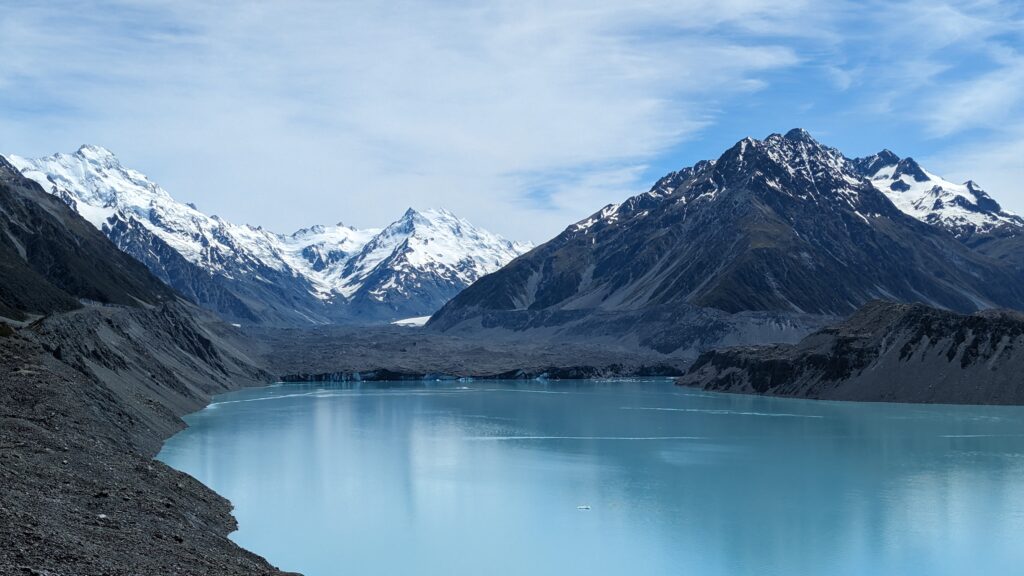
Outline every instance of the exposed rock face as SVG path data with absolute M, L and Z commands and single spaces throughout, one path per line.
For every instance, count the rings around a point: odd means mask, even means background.
M 0 156 L 0 285 L 0 315 L 15 319 L 24 319 L 26 314 L 40 314 L 77 308 L 79 299 L 134 306 L 164 302 L 175 299 L 173 291 L 153 277 L 142 265 L 119 251 L 100 233 L 58 199 L 46 193 L 34 182 L 24 177 Z
M 760 312 L 796 318 L 796 314 L 823 316 L 847 315 L 876 297 L 926 303 L 963 312 L 992 307 L 1024 307 L 1024 283 L 1019 273 L 971 250 L 942 228 L 924 223 L 902 212 L 840 152 L 820 144 L 800 129 L 761 140 L 743 139 L 716 160 L 703 162 L 664 177 L 647 193 L 606 208 L 464 290 L 432 318 L 429 328 L 457 332 L 487 327 L 521 330 L 523 326 L 563 326 L 581 317 L 635 317 L 639 338 L 657 340 L 662 330 L 645 331 L 652 313 L 671 318 L 683 327 L 697 308 L 712 309 L 721 323 L 733 323 L 736 312 Z M 783 341 L 794 336 L 790 331 L 762 341 Z
M 520 339 L 512 340 L 468 338 L 426 331 L 421 328 L 325 326 L 326 327 L 281 329 L 252 328 L 247 331 L 256 343 L 255 351 L 272 372 L 286 381 L 425 380 L 460 378 L 526 378 L 543 377 L 553 379 L 623 376 L 671 376 L 683 373 L 688 359 L 598 342 L 537 342 Z
M 877 301 L 868 304 L 846 321 L 814 333 L 797 344 L 734 348 L 705 352 L 677 382 L 709 390 L 842 400 L 951 403 L 1024 404 L 1024 314 L 1008 311 L 987 311 L 966 315 L 920 306 Z
M 0 339 L 0 504 L 0 574 L 274 574 L 278 572 L 256 555 L 241 549 L 225 536 L 236 529 L 229 502 L 193 479 L 152 459 L 164 439 L 184 426 L 180 415 L 200 408 L 212 394 L 269 381 L 269 375 L 256 368 L 231 334 L 189 308 L 170 303 L 150 309 L 93 306 L 43 319 Z

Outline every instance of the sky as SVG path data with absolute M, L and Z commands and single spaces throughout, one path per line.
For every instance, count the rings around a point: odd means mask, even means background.
M 316 223 L 376 227 L 397 219 L 407 207 L 443 207 L 509 238 L 542 242 L 603 206 L 646 190 L 663 174 L 720 154 L 738 140 L 803 127 L 819 140 L 855 157 L 888 148 L 953 181 L 975 180 L 1008 209 L 1024 213 L 1024 1 L 986 1 L 523 0 L 208 2 L 185 0 L 34 2 L 0 0 L 0 153 L 39 156 L 97 143 L 114 151 L 125 165 L 144 172 L 178 198 L 228 220 L 285 232 Z

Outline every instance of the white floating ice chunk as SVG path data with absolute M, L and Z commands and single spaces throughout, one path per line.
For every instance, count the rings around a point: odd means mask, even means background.
M 399 326 L 414 327 L 421 327 L 425 325 L 430 318 L 430 316 L 423 316 L 421 317 L 415 317 L 403 319 L 392 322 L 392 324 Z

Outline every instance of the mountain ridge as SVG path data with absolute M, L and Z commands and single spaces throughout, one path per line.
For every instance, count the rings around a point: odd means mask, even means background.
M 194 205 L 177 202 L 170 194 L 143 174 L 123 166 L 113 153 L 100 146 L 84 145 L 72 154 L 60 153 L 37 159 L 9 156 L 14 166 L 84 216 L 124 251 L 146 264 L 158 277 L 194 301 L 232 321 L 244 323 L 310 324 L 340 322 L 381 322 L 431 313 L 466 285 L 530 248 L 528 244 L 509 241 L 476 227 L 445 210 L 407 211 L 400 219 L 383 229 L 358 230 L 341 224 L 332 226 L 314 225 L 289 234 L 277 234 L 256 226 L 233 224 L 217 216 L 207 216 Z M 388 246 L 395 252 L 385 255 L 367 248 L 379 235 L 387 233 Z M 432 241 L 444 244 L 450 252 L 424 250 Z M 401 269 L 387 270 L 388 263 L 401 264 Z M 411 244 L 401 244 L 406 237 L 414 239 Z M 451 239 L 463 234 L 462 243 Z
M 1005 210 L 972 179 L 958 185 L 924 169 L 911 157 L 901 158 L 890 150 L 886 149 L 868 157 L 851 159 L 852 164 L 904 212 L 924 222 L 945 228 L 958 238 L 966 240 L 975 235 L 989 234 L 1004 229 L 1013 229 L 1014 234 L 1024 233 L 1024 218 Z
M 106 238 L 60 200 L 48 194 L 35 182 L 25 177 L 12 165 L 0 156 L 0 260 L 4 281 L 0 287 L 0 314 L 15 320 L 23 320 L 30 316 L 66 311 L 81 307 L 83 301 L 139 307 L 175 301 L 177 295 L 151 275 L 145 267 L 113 247 Z
M 444 331 L 478 327 L 501 315 L 508 326 L 518 325 L 509 316 L 586 310 L 625 313 L 654 309 L 682 310 L 689 305 L 728 313 L 757 312 L 842 316 L 877 298 L 924 302 L 942 308 L 971 311 L 982 308 L 1024 306 L 1020 274 L 971 248 L 940 226 L 927 223 L 902 211 L 841 152 L 816 141 L 805 130 L 795 129 L 786 133 L 740 140 L 715 160 L 703 161 L 663 177 L 647 192 L 608 206 L 564 230 L 557 237 L 469 287 L 433 316 L 427 327 Z

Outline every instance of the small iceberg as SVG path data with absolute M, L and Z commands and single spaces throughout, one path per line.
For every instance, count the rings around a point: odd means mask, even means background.
M 397 320 L 390 323 L 393 325 L 404 327 L 421 327 L 425 325 L 430 318 L 430 316 L 424 316 L 420 317 L 415 317 Z

